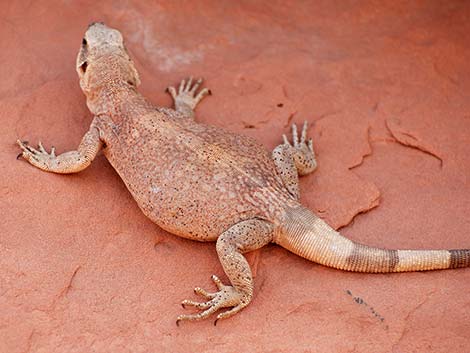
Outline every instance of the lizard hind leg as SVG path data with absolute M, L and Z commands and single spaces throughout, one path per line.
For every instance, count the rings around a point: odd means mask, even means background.
M 307 132 L 308 126 L 307 121 L 305 121 L 302 129 L 300 139 L 298 136 L 297 126 L 293 123 L 292 128 L 292 134 L 293 144 L 290 143 L 286 135 L 283 135 L 284 143 L 277 146 L 272 153 L 272 157 L 279 175 L 288 191 L 297 199 L 299 199 L 298 175 L 302 176 L 310 173 L 315 170 L 317 165 L 313 148 L 313 142 L 311 138 L 307 139 Z
M 212 279 L 217 287 L 218 291 L 214 293 L 210 293 L 199 287 L 195 288 L 195 293 L 205 298 L 207 302 L 197 302 L 190 300 L 184 300 L 181 305 L 185 308 L 188 306 L 203 310 L 197 314 L 179 315 L 176 322 L 178 326 L 180 321 L 187 320 L 192 321 L 205 319 L 220 309 L 227 308 L 232 308 L 224 312 L 219 313 L 214 324 L 220 319 L 228 318 L 238 312 L 250 303 L 253 295 L 254 284 L 250 267 L 243 254 L 243 253 L 258 249 L 272 241 L 274 226 L 267 221 L 255 218 L 237 223 L 221 234 L 217 241 L 217 252 L 221 263 L 225 272 L 232 285 L 224 285 L 218 277 L 213 274 Z

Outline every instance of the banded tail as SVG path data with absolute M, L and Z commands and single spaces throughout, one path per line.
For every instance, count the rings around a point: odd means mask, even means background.
M 306 208 L 299 207 L 290 209 L 286 213 L 286 217 L 282 232 L 275 238 L 275 243 L 300 256 L 326 266 L 348 271 L 374 273 L 381 273 L 448 269 L 464 267 L 470 267 L 470 249 L 454 250 L 390 250 L 371 247 L 357 243 L 345 238 Z

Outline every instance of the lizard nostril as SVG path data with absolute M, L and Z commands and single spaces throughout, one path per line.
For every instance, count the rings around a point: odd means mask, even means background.
M 84 37 L 82 40 L 82 45 L 85 46 L 87 45 L 87 41 Z

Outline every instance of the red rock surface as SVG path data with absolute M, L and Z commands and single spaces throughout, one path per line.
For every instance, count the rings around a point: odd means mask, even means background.
M 163 89 L 190 74 L 204 77 L 214 94 L 199 106 L 197 119 L 259 138 L 271 150 L 291 123 L 309 119 L 319 164 L 317 172 L 301 180 L 302 201 L 351 238 L 372 245 L 394 248 L 470 248 L 470 99 L 470 48 L 468 44 L 470 4 L 464 1 L 427 1 L 209 2 L 47 1 L 3 2 L 1 10 L 0 161 L 0 352 L 288 352 L 468 352 L 470 348 L 470 270 L 383 275 L 345 273 L 310 263 L 272 245 L 248 256 L 256 274 L 256 292 L 252 304 L 239 315 L 214 327 L 212 320 L 175 326 L 180 300 L 193 297 L 192 288 L 197 285 L 211 288 L 210 274 L 223 274 L 213 244 L 195 243 L 167 234 L 145 218 L 103 155 L 85 171 L 77 175 L 63 176 L 44 173 L 15 158 L 19 151 L 13 142 L 18 138 L 55 144 L 59 152 L 75 148 L 91 120 L 74 70 L 75 56 L 88 22 L 100 19 L 122 31 L 142 76 L 142 92 L 162 106 L 172 103 Z

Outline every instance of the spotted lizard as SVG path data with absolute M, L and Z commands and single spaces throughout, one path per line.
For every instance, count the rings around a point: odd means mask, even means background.
M 139 75 L 129 55 L 120 32 L 101 23 L 92 23 L 85 32 L 77 58 L 76 66 L 81 88 L 86 96 L 88 107 L 95 117 L 76 150 L 56 155 L 54 147 L 49 154 L 40 142 L 37 148 L 18 140 L 22 157 L 34 166 L 45 171 L 65 174 L 78 172 L 88 167 L 101 150 L 122 179 L 143 213 L 164 230 L 182 237 L 203 242 L 215 241 L 217 254 L 231 285 L 225 285 L 215 274 L 212 279 L 219 290 L 213 293 L 196 286 L 194 292 L 207 300 L 202 302 L 183 300 L 183 307 L 195 307 L 199 312 L 179 316 L 176 321 L 204 319 L 223 308 L 228 309 L 217 314 L 217 320 L 232 316 L 251 302 L 254 289 L 253 276 L 244 254 L 271 243 L 275 243 L 300 256 L 320 264 L 342 270 L 372 273 L 383 273 L 445 269 L 470 266 L 470 250 L 387 250 L 359 244 L 344 237 L 299 202 L 299 176 L 313 172 L 317 165 L 311 139 L 307 138 L 307 122 L 303 126 L 299 137 L 296 125 L 292 125 L 292 144 L 284 134 L 283 141 L 270 154 L 254 139 L 194 121 L 194 108 L 210 91 L 206 88 L 199 90 L 203 80 L 184 79 L 178 88 L 169 87 L 168 91 L 174 101 L 174 109 L 154 106 L 136 90 L 140 82 Z

